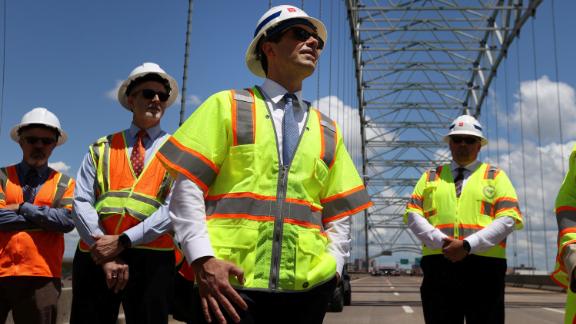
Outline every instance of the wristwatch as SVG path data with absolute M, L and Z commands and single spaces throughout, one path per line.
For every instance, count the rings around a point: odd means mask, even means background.
M 123 233 L 119 236 L 118 240 L 120 244 L 121 245 L 122 245 L 124 249 L 126 249 L 130 248 L 132 243 L 130 239 L 127 234 Z
M 464 240 L 463 241 L 463 247 L 465 251 L 469 254 L 470 254 L 471 248 L 471 247 L 468 241 Z

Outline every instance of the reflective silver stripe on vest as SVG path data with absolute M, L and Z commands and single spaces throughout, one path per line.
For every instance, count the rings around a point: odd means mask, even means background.
M 109 163 L 110 147 L 110 143 L 112 140 L 112 136 L 108 136 L 107 138 L 107 142 L 103 143 L 104 147 L 104 151 L 102 159 L 103 167 L 103 190 L 108 192 L 109 188 Z
M 237 145 L 250 144 L 254 144 L 255 140 L 254 127 L 254 121 L 253 110 L 254 100 L 250 92 L 245 89 L 240 90 L 235 90 L 234 99 L 236 102 L 236 125 L 232 125 L 236 129 Z
M 493 206 L 491 203 L 484 201 L 482 201 L 482 210 L 484 215 L 488 215 L 492 217 L 494 216 L 494 211 Z
M 64 198 L 60 200 L 60 207 L 69 206 L 67 205 L 72 205 L 73 201 L 73 198 Z
M 68 187 L 68 184 L 70 180 L 70 177 L 66 175 L 62 174 L 58 182 L 56 192 L 53 200 L 51 206 L 54 208 L 60 208 L 64 206 L 61 201 L 64 194 Z
M 576 210 L 564 210 L 566 211 L 561 211 L 556 213 L 556 217 L 559 231 L 560 231 L 564 230 L 568 228 L 576 227 Z
M 489 169 L 487 174 L 486 179 L 491 180 L 495 179 L 495 175 L 498 170 L 498 168 L 497 167 L 489 166 Z
M 228 215 L 243 214 L 258 217 L 274 217 L 274 213 L 279 206 L 277 200 L 261 200 L 248 197 L 241 197 L 237 198 L 224 198 L 217 200 L 206 200 L 206 216 L 217 215 Z M 322 227 L 321 218 L 321 213 L 312 211 L 309 206 L 285 201 L 281 209 L 285 219 L 290 219 L 308 223 Z
M 125 209 L 127 213 L 141 221 L 143 221 L 149 216 L 144 214 L 143 214 L 139 212 L 129 208 L 125 208 Z
M 6 168 L 0 168 L 0 185 L 2 189 L 2 191 L 4 192 L 0 193 L 0 199 L 4 200 L 5 199 L 5 195 L 4 193 L 6 189 L 7 177 L 7 173 Z
M 408 203 L 416 206 L 420 208 L 423 208 L 423 199 L 421 198 L 416 198 L 413 196 L 409 199 Z
M 217 174 L 212 168 L 199 158 L 190 153 L 184 151 L 179 148 L 169 140 L 160 148 L 159 152 L 167 158 L 171 162 L 183 168 L 202 182 L 205 186 L 210 187 L 217 175 Z
M 126 191 L 110 191 L 101 195 L 97 198 L 96 202 L 98 202 L 102 201 L 102 200 L 110 197 L 119 198 L 125 198 L 129 196 L 130 194 L 130 192 Z
M 452 227 L 445 227 L 443 228 L 439 228 L 440 231 L 446 235 L 451 236 L 449 237 L 454 237 L 454 228 Z
M 133 192 L 130 196 L 130 198 L 149 205 L 152 206 L 157 209 L 158 208 L 162 206 L 162 203 L 157 201 L 156 200 L 142 195 L 135 192 Z
M 336 143 L 336 130 L 334 126 L 334 122 L 330 118 L 323 114 L 324 113 L 319 112 L 321 116 L 320 122 L 323 134 L 324 143 L 324 147 L 323 149 L 324 153 L 323 160 L 328 167 L 331 167 L 335 157 Z
M 437 173 L 435 169 L 430 169 L 428 172 L 428 181 L 431 182 L 435 181 L 436 179 Z
M 98 212 L 99 216 L 101 214 L 124 214 L 124 210 L 125 211 L 123 207 L 102 207 Z
M 480 228 L 460 228 L 459 233 L 460 231 L 460 236 L 464 237 L 464 238 L 469 236 L 481 230 Z
M 322 214 L 323 220 L 331 217 L 336 216 L 344 212 L 352 210 L 365 204 L 370 202 L 370 197 L 365 189 L 363 189 L 358 191 L 344 197 L 333 200 L 323 204 L 324 209 L 323 209 Z
M 502 201 L 498 201 L 495 205 L 495 211 L 497 214 L 500 210 L 505 209 L 510 209 L 514 208 L 519 209 L 519 205 L 517 201 L 501 200 Z

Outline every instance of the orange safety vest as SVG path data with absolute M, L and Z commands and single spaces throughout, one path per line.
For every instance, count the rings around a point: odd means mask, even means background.
M 64 249 L 64 237 L 63 233 L 38 229 L 29 230 L 0 232 L 0 277 L 19 276 L 51 277 L 60 278 L 61 274 Z M 73 179 L 57 171 L 50 169 L 50 174 L 45 182 L 41 186 L 35 198 L 33 204 L 37 206 L 47 206 L 53 208 L 66 208 L 71 210 L 73 193 L 75 183 Z M 24 201 L 22 187 L 19 181 L 16 166 L 15 165 L 0 169 L 0 209 L 12 204 L 19 204 Z
M 139 177 L 134 174 L 128 155 L 124 132 L 120 132 L 101 139 L 91 146 L 90 150 L 94 164 L 96 168 L 98 187 L 95 206 L 99 216 L 101 225 L 105 233 L 111 235 L 117 235 L 135 226 L 147 218 L 150 214 L 142 213 L 135 209 L 129 207 L 130 203 L 139 202 L 153 206 L 157 209 L 164 201 L 169 192 L 172 183 L 172 179 L 155 155 L 148 161 Z M 173 236 L 167 233 L 149 243 L 136 246 L 134 247 L 160 250 L 174 250 Z M 89 251 L 89 246 L 81 240 L 80 249 L 84 251 Z

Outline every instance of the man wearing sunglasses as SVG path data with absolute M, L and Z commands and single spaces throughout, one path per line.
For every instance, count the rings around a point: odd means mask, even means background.
M 56 323 L 57 315 L 57 304 L 61 289 L 61 274 L 64 249 L 64 234 L 74 229 L 74 223 L 71 214 L 74 180 L 48 166 L 48 161 L 55 147 L 66 142 L 67 136 L 62 129 L 58 118 L 45 108 L 38 107 L 33 109 L 24 115 L 19 124 L 13 127 L 10 134 L 13 140 L 19 144 L 23 152 L 22 161 L 18 164 L 0 168 L 0 323 L 4 323 L 10 310 L 15 323 Z
M 172 179 L 156 157 L 156 152 L 169 135 L 161 129 L 160 122 L 166 110 L 178 97 L 178 87 L 176 81 L 155 63 L 144 63 L 133 70 L 118 90 L 118 100 L 123 107 L 132 113 L 132 123 L 128 129 L 100 138 L 90 146 L 79 170 L 75 197 L 73 216 L 81 238 L 73 263 L 73 294 L 71 323 L 116 323 L 120 304 L 122 304 L 127 321 L 133 323 L 167 323 L 175 263 L 173 238 L 169 232 L 171 228 L 167 205 L 170 200 Z
M 262 85 L 248 89 L 223 91 L 212 96 L 200 106 L 159 151 L 159 157 L 171 171 L 178 174 L 170 206 L 172 222 L 187 259 L 192 261 L 198 287 L 194 294 L 194 323 L 217 322 L 266 323 L 322 323 L 328 299 L 332 294 L 350 249 L 350 216 L 371 206 L 368 194 L 344 145 L 339 126 L 302 99 L 302 82 L 314 72 L 327 36 L 324 24 L 295 6 L 283 5 L 270 8 L 259 20 L 246 54 L 246 63 L 251 72 L 265 79 Z
M 453 162 L 426 171 L 418 181 L 406 208 L 405 220 L 412 231 L 423 243 L 421 266 L 424 274 L 421 290 L 421 295 L 424 315 L 426 324 L 463 324 L 465 318 L 467 323 L 504 324 L 504 280 L 506 269 L 506 239 L 514 230 L 523 228 L 523 221 L 514 187 L 504 171 L 492 165 L 477 160 L 480 149 L 488 143 L 482 132 L 482 126 L 473 116 L 463 115 L 455 119 L 443 140 L 449 144 Z

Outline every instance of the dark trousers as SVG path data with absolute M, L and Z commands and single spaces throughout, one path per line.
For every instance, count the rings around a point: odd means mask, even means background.
M 336 285 L 336 276 L 333 279 L 310 290 L 305 292 L 266 292 L 246 290 L 237 290 L 248 305 L 247 311 L 237 310 L 241 318 L 241 324 L 267 324 L 271 323 L 282 324 L 286 323 L 311 324 L 321 324 L 324 318 L 328 301 L 332 295 Z M 194 318 L 192 322 L 196 324 L 207 323 L 203 317 L 199 294 L 196 286 L 193 293 L 193 312 Z M 228 323 L 233 323 L 233 322 L 222 307 L 220 308 L 225 316 Z M 211 318 L 215 323 L 215 316 Z
M 12 311 L 12 318 L 16 324 L 55 324 L 57 319 L 57 305 L 61 290 L 61 278 L 39 277 L 16 276 L 0 278 L 0 323 L 5 323 L 9 312 Z
M 470 255 L 460 262 L 453 263 L 441 255 L 424 256 L 421 261 L 424 277 L 421 288 L 421 296 L 425 320 L 426 324 L 463 324 L 465 318 L 467 324 L 504 324 L 504 304 L 506 260 L 502 259 Z
M 77 249 L 73 263 L 73 297 L 70 324 L 116 324 L 120 304 L 122 304 L 127 324 L 158 324 L 167 323 L 171 304 L 175 260 L 173 251 L 160 251 L 144 249 L 128 249 L 122 253 L 121 258 L 129 265 L 129 278 L 127 286 L 123 290 L 116 294 L 107 287 L 104 273 L 101 266 L 94 263 L 89 253 L 83 252 Z

